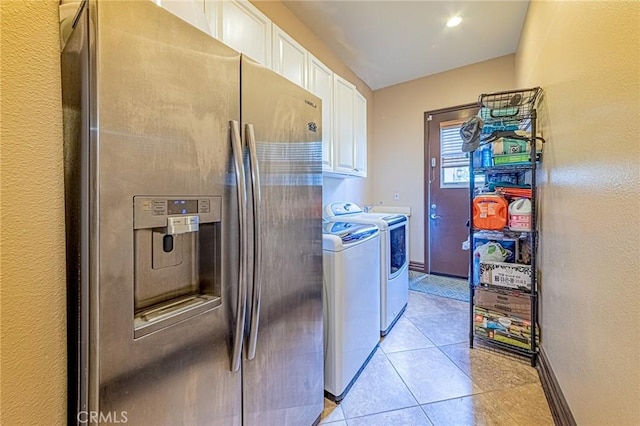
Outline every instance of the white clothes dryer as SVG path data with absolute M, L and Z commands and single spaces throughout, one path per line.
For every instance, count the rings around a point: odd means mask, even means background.
M 380 300 L 378 265 L 380 245 L 378 228 L 374 225 L 337 222 L 323 224 L 323 270 L 324 274 L 323 293 L 324 315 L 324 357 L 325 397 L 340 403 L 375 352 L 380 340 L 379 325 Z
M 380 230 L 380 259 L 379 263 L 381 303 L 380 320 L 380 332 L 382 336 L 387 334 L 405 310 L 408 300 L 409 281 L 408 274 L 409 257 L 408 252 L 408 219 L 406 215 L 385 213 L 365 213 L 359 206 L 354 203 L 342 201 L 328 204 L 324 207 L 323 216 L 325 220 L 333 222 L 367 223 L 376 225 Z

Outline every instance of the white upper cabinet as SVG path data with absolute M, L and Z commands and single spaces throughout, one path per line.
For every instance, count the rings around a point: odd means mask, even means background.
M 204 0 L 204 13 L 208 23 L 209 27 L 210 33 L 213 37 L 217 39 L 221 39 L 222 13 L 222 1 Z
M 358 176 L 365 177 L 367 176 L 367 101 L 365 97 L 356 90 L 355 92 L 354 105 L 354 149 L 355 163 L 354 174 Z
M 208 34 L 212 34 L 205 15 L 205 0 L 157 0 L 156 3 L 165 9 Z
M 334 172 L 344 174 L 353 174 L 355 169 L 354 142 L 354 98 L 356 90 L 353 84 L 334 73 L 334 87 L 333 91 L 334 101 L 333 121 L 334 131 Z
M 308 90 L 315 95 L 322 99 L 322 159 L 323 171 L 333 171 L 333 125 L 332 127 L 333 119 L 332 115 L 333 111 L 333 71 L 312 55 L 308 54 Z
M 272 41 L 272 69 L 303 88 L 307 88 L 307 60 L 308 53 L 305 48 L 298 43 L 291 37 L 276 25 L 272 23 L 272 32 L 273 36 Z
M 271 21 L 267 17 L 248 1 L 244 0 L 226 0 L 221 2 L 221 5 L 218 11 L 221 15 L 221 24 L 218 28 L 218 38 L 223 42 L 232 48 L 250 57 L 256 61 L 271 68 Z
M 340 175 L 367 177 L 367 99 L 359 93 L 353 84 L 334 73 L 333 98 L 333 166 L 331 170 L 325 168 L 325 172 Z

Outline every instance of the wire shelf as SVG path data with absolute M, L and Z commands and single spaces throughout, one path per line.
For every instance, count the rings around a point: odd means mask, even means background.
M 506 291 L 516 291 L 525 294 L 532 294 L 532 290 L 527 288 L 521 287 L 509 287 L 492 284 L 480 283 L 478 284 L 474 284 L 474 289 L 492 289 Z
M 533 169 L 533 165 L 530 163 L 525 163 L 527 164 L 522 164 L 502 165 L 486 167 L 480 167 L 474 168 L 473 172 L 476 174 L 483 174 L 486 172 L 511 172 L 528 171 Z
M 491 285 L 483 284 L 470 284 L 473 288 L 474 292 L 480 290 L 487 291 L 493 293 L 506 293 L 523 297 L 529 298 L 538 298 L 538 292 L 532 292 L 528 290 L 524 290 L 516 288 L 507 287 Z
M 528 349 L 520 348 L 520 347 L 497 341 L 487 337 L 474 333 L 474 339 L 480 341 L 484 344 L 491 345 L 495 346 L 512 353 L 517 354 L 524 356 L 531 357 L 537 355 L 537 350 L 535 351 Z
M 483 134 L 487 134 L 497 130 L 516 130 L 520 129 L 525 130 L 529 128 L 531 123 L 532 113 L 536 107 L 536 103 L 542 90 L 538 87 L 533 88 L 491 93 L 480 95 L 478 101 L 481 107 L 479 114 L 484 123 Z

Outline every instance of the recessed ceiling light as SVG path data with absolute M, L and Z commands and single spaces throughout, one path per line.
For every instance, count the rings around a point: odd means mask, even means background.
M 446 22 L 447 27 L 454 27 L 460 24 L 460 23 L 462 19 L 460 16 L 455 16 L 451 18 Z

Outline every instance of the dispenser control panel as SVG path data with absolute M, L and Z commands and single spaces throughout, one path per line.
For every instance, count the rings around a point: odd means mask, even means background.
M 198 213 L 198 200 L 183 200 L 167 200 L 168 214 L 171 215 Z
M 178 197 L 172 196 L 162 197 L 134 196 L 134 229 L 140 229 L 169 226 L 173 223 L 183 225 L 196 224 L 219 222 L 221 221 L 221 208 L 222 200 L 220 196 L 184 197 Z M 183 221 L 188 218 L 189 224 Z

